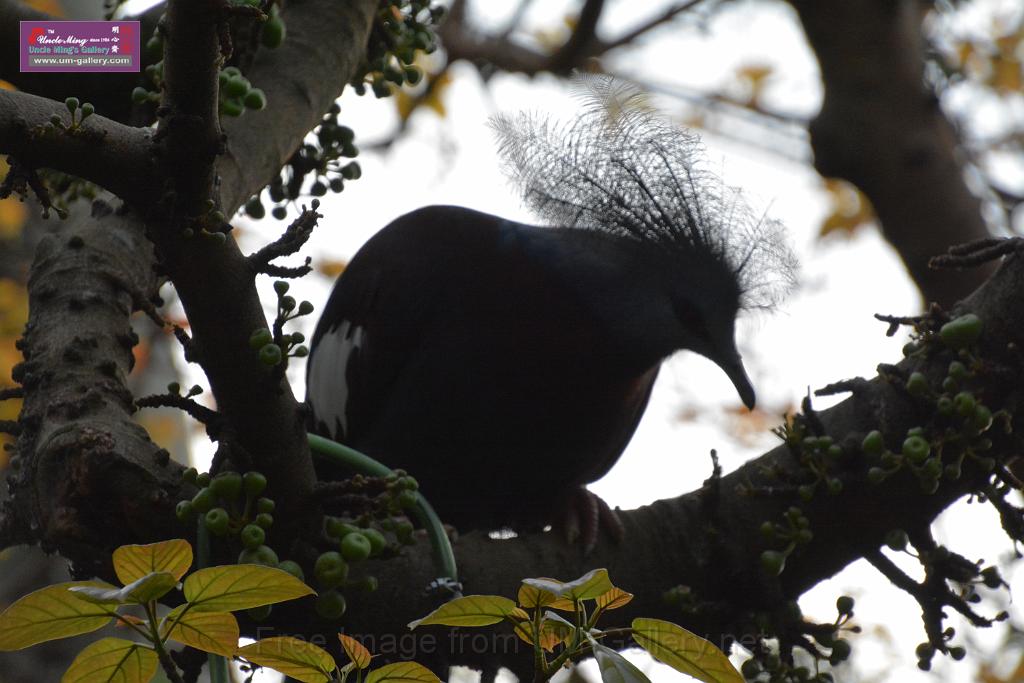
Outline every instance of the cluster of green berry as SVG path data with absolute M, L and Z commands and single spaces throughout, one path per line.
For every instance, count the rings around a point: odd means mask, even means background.
M 986 435 L 997 417 L 1007 418 L 1004 410 L 994 414 L 967 386 L 982 364 L 970 349 L 981 333 L 981 321 L 972 313 L 952 320 L 941 327 L 938 336 L 945 348 L 955 353 L 957 357 L 948 364 L 947 371 L 936 388 L 924 373 L 914 370 L 905 381 L 906 392 L 921 402 L 933 416 L 927 427 L 918 426 L 908 429 L 898 451 L 887 449 L 882 433 L 874 429 L 865 436 L 861 445 L 864 454 L 876 462 L 866 473 L 871 483 L 878 484 L 902 469 L 908 470 L 916 476 L 923 491 L 930 493 L 937 491 L 942 478 L 952 481 L 960 478 L 965 461 L 970 460 L 982 471 L 989 472 L 996 466 L 995 459 L 983 454 L 992 447 L 992 440 Z M 927 352 L 928 340 L 907 343 L 903 353 L 909 357 Z
M 799 507 L 791 506 L 784 515 L 784 524 L 777 524 L 767 520 L 762 523 L 759 530 L 762 536 L 769 541 L 783 541 L 787 545 L 781 550 L 769 549 L 762 552 L 760 556 L 761 566 L 765 573 L 773 577 L 781 575 L 785 567 L 786 560 L 798 545 L 805 545 L 813 539 L 813 533 L 810 528 L 810 522 L 808 518 Z
M 139 105 L 150 103 L 158 103 L 160 99 L 160 91 L 163 85 L 163 63 L 162 59 L 146 66 L 143 71 L 145 79 L 144 85 L 138 86 L 132 90 L 131 97 L 133 103 Z M 160 49 L 162 54 L 162 40 Z
M 62 116 L 55 114 L 50 117 L 49 121 L 46 125 L 47 130 L 54 129 L 59 129 L 71 132 L 76 131 L 87 118 L 93 114 L 95 110 L 94 105 L 88 102 L 82 104 L 77 97 L 68 97 L 65 101 L 65 105 L 71 115 L 71 120 L 70 124 L 65 124 Z
M 829 495 L 837 495 L 843 491 L 842 480 L 835 475 L 844 455 L 843 448 L 827 435 L 804 435 L 808 428 L 806 420 L 795 418 L 793 424 L 785 433 L 784 439 L 799 458 L 804 470 L 811 475 L 812 481 L 799 485 L 797 491 L 799 497 L 806 502 L 811 500 L 820 485 Z
M 255 564 L 278 568 L 304 580 L 303 572 L 298 563 L 290 560 L 280 561 L 277 554 L 266 542 L 266 534 L 273 524 L 274 500 L 261 495 L 267 487 L 266 477 L 261 472 L 251 471 L 242 474 L 232 471 L 221 472 L 212 477 L 207 473 L 198 473 L 195 468 L 187 468 L 183 474 L 183 481 L 200 487 L 192 499 L 179 502 L 175 511 L 179 520 L 187 523 L 200 514 L 204 526 L 214 536 L 236 540 L 242 547 L 237 560 L 238 564 Z M 254 620 L 264 620 L 270 613 L 270 605 L 247 611 Z
M 431 6 L 430 0 L 385 0 L 378 11 L 369 38 L 366 61 L 353 77 L 351 84 L 357 94 L 364 95 L 368 85 L 378 98 L 390 96 L 393 86 L 400 87 L 405 84 L 416 85 L 422 78 L 422 72 L 414 64 L 418 50 L 430 54 L 438 48 L 435 29 L 444 18 L 446 10 L 441 6 Z
M 792 657 L 783 658 L 777 652 L 764 648 L 741 666 L 741 672 L 747 680 L 762 683 L 832 683 L 834 679 L 832 673 L 820 670 L 820 662 L 826 661 L 833 667 L 849 659 L 852 649 L 848 640 L 838 637 L 841 631 L 859 632 L 860 628 L 849 624 L 853 616 L 854 598 L 843 595 L 835 601 L 838 615 L 834 622 L 823 624 L 811 624 L 804 621 L 799 606 L 796 602 L 787 603 L 786 621 L 797 625 L 801 631 L 813 637 L 819 647 L 811 653 L 815 656 L 813 667 L 795 663 Z M 766 625 L 761 625 L 761 631 L 766 632 Z M 829 650 L 827 655 L 822 653 L 823 649 Z
M 273 205 L 271 213 L 275 219 L 282 220 L 287 216 L 286 205 L 302 196 L 304 188 L 307 184 L 307 175 L 310 179 L 307 193 L 314 197 L 324 196 L 328 191 L 339 193 L 343 191 L 346 180 L 355 180 L 361 177 L 361 168 L 357 161 L 346 162 L 342 160 L 356 157 L 359 151 L 354 142 L 355 133 L 352 129 L 339 123 L 340 107 L 335 102 L 312 133 L 287 162 L 280 174 L 273 179 L 268 187 L 268 196 Z M 267 214 L 262 198 L 254 196 L 243 206 L 248 217 L 259 220 Z
M 338 549 L 322 552 L 315 562 L 314 571 L 319 591 L 316 607 L 318 614 L 325 619 L 339 619 L 343 614 L 347 605 L 342 589 L 376 590 L 378 583 L 376 577 L 369 575 L 356 579 L 350 578 L 350 565 L 372 558 L 397 552 L 399 546 L 413 544 L 413 524 L 400 513 L 415 504 L 418 485 L 415 479 L 399 471 L 384 478 L 384 492 L 380 495 L 381 503 L 375 512 L 353 517 L 325 516 L 323 533 L 326 543 Z M 373 481 L 358 475 L 352 479 L 355 486 Z
M 308 355 L 308 348 L 304 345 L 305 337 L 301 332 L 283 333 L 282 328 L 285 323 L 296 318 L 313 313 L 313 305 L 308 301 L 296 302 L 295 298 L 287 294 L 290 287 L 287 281 L 276 281 L 273 286 L 277 295 L 277 313 L 274 324 L 276 334 L 265 328 L 259 328 L 252 333 L 249 339 L 250 347 L 257 352 L 261 362 L 269 367 L 277 366 L 290 357 L 304 357 Z
M 221 115 L 236 117 L 241 116 L 247 109 L 259 111 L 265 108 L 267 103 L 265 92 L 258 88 L 254 88 L 237 67 L 229 66 L 221 70 L 219 74 L 219 111 Z

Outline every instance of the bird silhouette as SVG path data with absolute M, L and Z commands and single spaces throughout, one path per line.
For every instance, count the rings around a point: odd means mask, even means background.
M 535 226 L 456 206 L 429 206 L 400 217 L 371 238 L 353 258 L 334 287 L 312 339 L 306 383 L 314 430 L 413 474 L 443 519 L 461 529 L 540 526 L 584 510 L 574 521 L 593 542 L 598 504 L 583 488 L 605 474 L 621 455 L 643 414 L 662 360 L 682 348 L 706 356 L 724 371 L 749 409 L 756 398 L 734 341 L 736 316 L 742 309 L 771 307 L 793 286 L 795 262 L 777 222 L 753 216 L 736 194 L 703 169 L 698 138 L 652 113 L 639 93 L 608 79 L 588 79 L 584 113 L 568 126 L 527 114 L 494 120 L 509 173 L 522 187 L 525 200 L 549 225 Z

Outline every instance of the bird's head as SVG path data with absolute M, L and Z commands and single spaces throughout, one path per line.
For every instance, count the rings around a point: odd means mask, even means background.
M 498 117 L 494 122 L 508 170 L 522 188 L 526 202 L 550 224 L 596 235 L 587 242 L 595 254 L 577 270 L 597 273 L 576 282 L 591 291 L 589 297 L 620 341 L 656 361 L 681 348 L 706 356 L 725 371 L 747 407 L 754 405 L 754 393 L 735 344 L 735 319 L 741 310 L 772 308 L 795 284 L 796 261 L 779 222 L 751 213 L 738 194 L 703 167 L 701 142 L 695 135 L 655 114 L 641 92 L 606 77 L 587 77 L 579 81 L 587 105 L 582 115 L 564 126 L 538 116 Z

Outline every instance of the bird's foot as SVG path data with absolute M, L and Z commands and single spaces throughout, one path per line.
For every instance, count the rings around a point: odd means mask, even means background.
M 604 500 L 584 487 L 579 486 L 564 500 L 564 505 L 552 527 L 561 533 L 569 544 L 581 543 L 585 555 L 590 553 L 596 545 L 601 529 L 605 530 L 615 542 L 620 542 L 624 536 L 624 528 L 616 512 L 610 508 Z

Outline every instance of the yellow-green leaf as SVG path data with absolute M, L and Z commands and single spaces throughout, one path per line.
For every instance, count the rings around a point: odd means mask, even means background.
M 627 604 L 633 599 L 634 595 L 619 588 L 615 587 L 610 590 L 596 599 L 597 607 L 607 610 L 616 609 L 622 607 Z
M 391 681 L 397 681 L 413 683 L 441 683 L 439 678 L 427 668 L 416 662 L 411 661 L 407 662 L 399 662 L 383 666 L 370 672 L 365 679 L 366 683 L 385 683 Z
M 636 642 L 658 660 L 681 672 L 708 683 L 743 683 L 744 679 L 722 651 L 706 640 L 673 623 L 657 619 L 639 618 L 632 621 L 633 637 Z
M 163 633 L 165 637 L 203 651 L 229 657 L 235 654 L 238 647 L 239 627 L 236 618 L 228 612 L 197 612 L 191 609 L 185 610 L 188 605 L 181 605 L 166 616 L 161 629 L 162 633 L 165 627 L 169 627 L 169 632 Z
M 294 599 L 315 593 L 309 586 L 285 571 L 260 565 L 245 564 L 212 567 L 198 570 L 187 577 L 184 583 L 183 590 L 185 597 L 192 606 L 192 610 L 204 612 L 221 612 L 247 609 Z
M 369 666 L 372 656 L 365 646 L 357 640 L 349 636 L 339 633 L 338 635 L 342 648 L 353 664 L 360 669 L 365 669 Z
M 305 683 L 323 683 L 329 679 L 336 666 L 330 654 L 317 646 L 302 640 L 290 637 L 274 637 L 265 639 L 238 649 L 235 654 L 255 664 L 273 669 Z
M 177 580 L 174 575 L 166 572 L 159 572 L 146 575 L 136 581 L 121 588 L 111 586 L 104 588 L 83 586 L 73 587 L 69 589 L 79 597 L 91 602 L 103 604 L 143 604 L 158 599 L 167 593 L 177 585 Z
M 144 645 L 123 639 L 110 637 L 102 639 L 89 645 L 79 653 L 62 677 L 61 683 L 91 683 L 102 682 L 133 683 L 149 683 L 156 672 L 158 665 L 158 657 L 155 651 Z
M 520 606 L 527 609 L 533 609 L 542 608 L 550 605 L 558 599 L 556 595 L 552 593 L 524 583 L 520 587 L 518 593 L 517 600 Z
M 594 599 L 608 592 L 614 587 L 610 580 L 606 569 L 600 568 L 591 571 L 579 578 L 569 582 L 563 582 L 551 579 L 541 578 L 534 578 L 524 579 L 521 583 L 552 594 L 556 596 L 570 600 L 579 600 Z
M 482 626 L 498 623 L 514 613 L 517 608 L 516 604 L 513 600 L 500 596 L 473 595 L 457 598 L 443 605 L 426 616 L 420 619 L 409 623 L 409 628 L 413 629 L 421 625 L 436 624 L 451 626 Z
M 575 630 L 572 625 L 563 619 L 555 617 L 554 613 L 548 612 L 541 621 L 540 630 L 540 646 L 545 650 L 551 652 L 556 646 L 566 642 Z M 528 620 L 516 625 L 515 630 L 516 635 L 529 644 L 534 644 L 534 624 Z
M 115 571 L 122 584 L 128 585 L 151 573 L 164 572 L 174 575 L 176 581 L 181 579 L 192 564 L 193 554 L 190 544 L 181 538 L 144 545 L 124 545 L 115 550 L 112 558 Z
M 33 592 L 16 601 L 0 614 L 0 651 L 17 650 L 43 642 L 95 631 L 108 624 L 112 618 L 111 607 L 88 602 L 69 591 L 71 587 L 81 586 L 104 587 L 110 585 L 94 581 L 60 583 Z
M 648 677 L 634 665 L 613 649 L 591 640 L 592 650 L 599 668 L 603 683 L 651 683 Z

